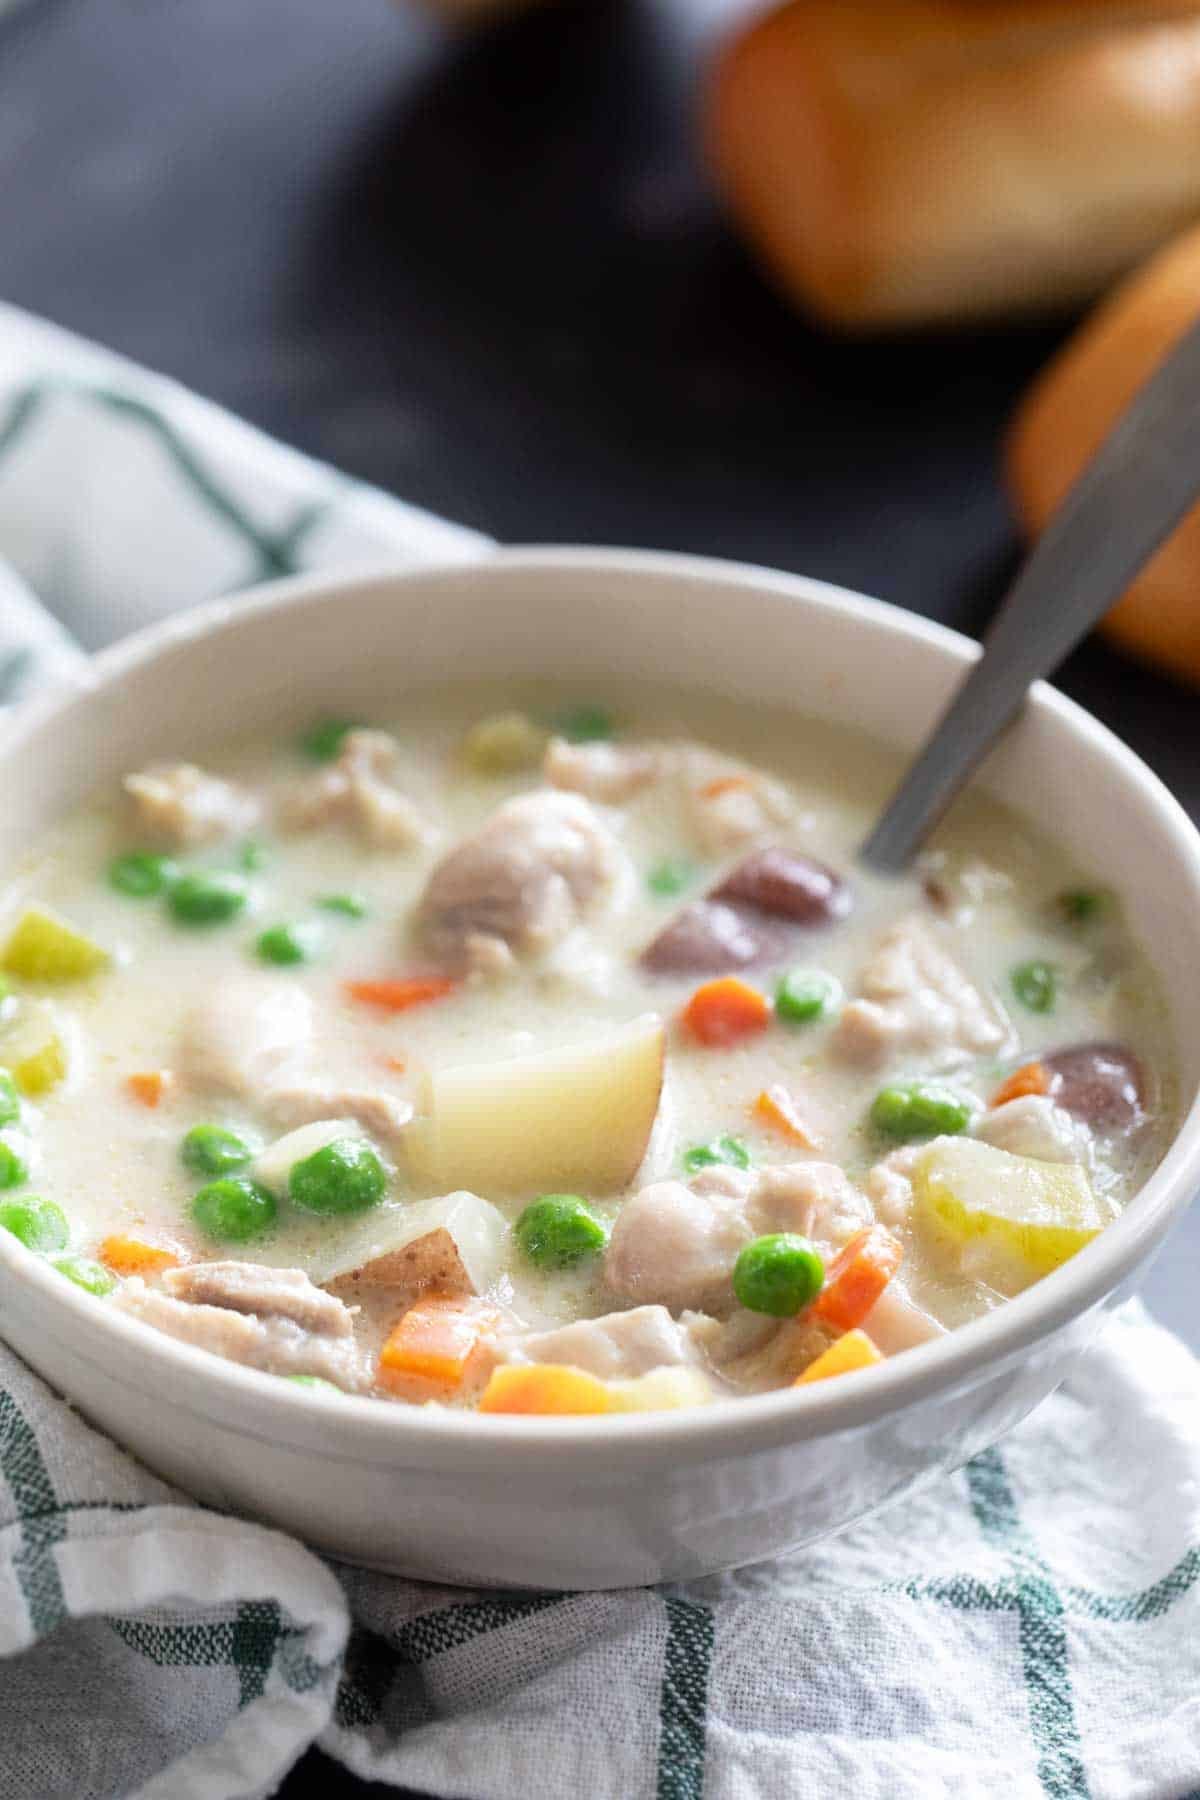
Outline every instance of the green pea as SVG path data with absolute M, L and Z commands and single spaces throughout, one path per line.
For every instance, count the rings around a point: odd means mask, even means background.
M 26 1195 L 20 1199 L 0 1202 L 0 1228 L 8 1231 L 30 1250 L 39 1253 L 47 1253 L 64 1249 L 69 1240 L 69 1225 L 65 1214 L 57 1204 L 32 1195 Z
M 170 889 L 167 896 L 170 909 L 177 921 L 190 926 L 204 927 L 227 922 L 239 914 L 247 902 L 247 887 L 241 876 L 230 872 L 211 871 L 184 874 Z
M 744 1246 L 734 1264 L 733 1285 L 735 1296 L 740 1305 L 754 1312 L 780 1318 L 793 1317 L 810 1305 L 823 1288 L 825 1273 L 823 1261 L 811 1243 L 801 1235 L 784 1233 L 763 1236 Z
M 1051 1012 L 1054 1008 L 1057 988 L 1057 978 L 1053 966 L 1043 960 L 1032 960 L 1013 968 L 1010 975 L 1012 989 L 1019 1002 L 1032 1012 L 1043 1014 Z
M 607 1240 L 605 1228 L 578 1196 L 553 1194 L 542 1196 L 524 1209 L 514 1225 L 514 1236 L 522 1253 L 534 1266 L 546 1270 L 564 1270 L 603 1250 Z
M 741 1138 L 730 1135 L 723 1135 L 704 1145 L 695 1146 L 683 1152 L 682 1163 L 686 1172 L 695 1175 L 705 1168 L 717 1165 L 735 1166 L 743 1169 L 750 1168 L 751 1158 L 748 1147 Z
M 360 722 L 336 718 L 328 718 L 317 722 L 301 737 L 300 747 L 307 756 L 316 761 L 327 762 L 335 760 L 341 751 L 345 740 L 349 733 L 361 728 Z
M 835 977 L 822 971 L 795 969 L 784 975 L 777 986 L 775 996 L 775 1011 L 778 1018 L 790 1024 L 809 1024 L 836 1010 L 842 998 L 842 987 Z
M 227 1177 L 213 1181 L 199 1190 L 192 1201 L 191 1214 L 194 1221 L 205 1234 L 220 1241 L 243 1242 L 260 1235 L 275 1219 L 277 1209 L 274 1197 L 261 1185 L 245 1177 Z
M 554 730 L 571 742 L 582 743 L 610 740 L 615 734 L 615 722 L 611 713 L 598 705 L 582 704 L 564 710 L 550 720 Z
M 339 1396 L 343 1395 L 342 1390 L 333 1383 L 323 1378 L 307 1374 L 292 1374 L 282 1378 L 297 1387 L 329 1393 Z
M 253 1152 L 243 1139 L 229 1129 L 210 1124 L 201 1124 L 192 1128 L 182 1140 L 180 1152 L 184 1165 L 194 1172 L 210 1175 L 223 1175 L 243 1166 L 251 1159 Z
M 294 1204 L 304 1210 L 323 1215 L 339 1215 L 367 1209 L 380 1201 L 386 1188 L 387 1178 L 381 1162 L 368 1145 L 353 1137 L 335 1140 L 310 1156 L 293 1165 L 289 1173 L 288 1190 Z
M 278 965 L 294 965 L 310 961 L 319 944 L 319 934 L 314 926 L 302 924 L 282 924 L 271 927 L 261 933 L 256 941 L 256 953 L 261 960 Z
M 689 885 L 694 873 L 692 866 L 684 859 L 663 859 L 651 868 L 646 875 L 646 884 L 649 891 L 659 897 L 668 898 L 677 896 Z
M 916 1080 L 909 1083 L 890 1085 L 877 1094 L 870 1110 L 871 1123 L 886 1136 L 902 1140 L 912 1140 L 960 1133 L 965 1129 L 972 1115 L 972 1105 L 969 1099 L 951 1088 L 935 1082 Z
M 20 1099 L 13 1078 L 6 1070 L 0 1069 L 0 1127 L 16 1122 L 20 1114 Z
M 130 898 L 147 898 L 157 896 L 169 888 L 179 874 L 177 864 L 167 856 L 149 852 L 135 851 L 117 857 L 109 864 L 108 877 L 111 886 L 117 891 Z
M 352 893 L 335 893 L 319 897 L 316 904 L 324 910 L 353 919 L 361 919 L 367 916 L 369 909 L 366 901 L 359 895 Z
M 241 869 L 248 873 L 254 873 L 264 868 L 268 860 L 268 853 L 262 844 L 254 840 L 248 840 L 242 846 L 238 855 L 238 862 Z
M 18 1152 L 9 1144 L 0 1139 L 0 1189 L 8 1189 L 19 1185 L 27 1180 L 29 1172 L 27 1164 Z
M 1058 909 L 1067 922 L 1073 925 L 1085 925 L 1106 914 L 1112 906 L 1113 896 L 1109 890 L 1074 889 L 1065 891 L 1058 896 L 1056 902 Z
M 74 1284 L 95 1297 L 103 1297 L 112 1291 L 116 1284 L 115 1278 L 110 1271 L 98 1262 L 85 1258 L 69 1256 L 54 1260 L 52 1266 Z

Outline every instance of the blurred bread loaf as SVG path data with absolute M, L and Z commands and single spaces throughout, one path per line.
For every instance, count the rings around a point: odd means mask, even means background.
M 714 169 L 736 220 L 784 289 L 827 320 L 846 326 L 870 328 L 1042 311 L 1089 298 L 1200 214 L 1200 1 L 1115 4 L 1100 0 L 794 0 L 753 23 L 719 55 L 708 99 L 707 137 Z
M 1164 250 L 1109 298 L 1049 365 L 1018 409 L 1009 436 L 1006 458 L 1008 482 L 1017 515 L 1027 534 L 1035 537 L 1054 512 L 1086 462 L 1148 375 L 1191 324 L 1200 319 L 1200 228 L 1195 228 Z M 1184 520 L 1105 621 L 1104 630 L 1133 652 L 1200 684 L 1200 505 Z

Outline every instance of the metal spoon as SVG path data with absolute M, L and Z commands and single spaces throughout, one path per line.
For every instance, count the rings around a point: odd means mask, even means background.
M 1078 479 L 1018 575 L 986 632 L 981 654 L 860 851 L 864 861 L 883 872 L 897 872 L 905 867 L 992 745 L 1020 711 L 1031 682 L 1049 675 L 1121 594 L 1200 495 L 1200 323 L 1188 332 L 1137 395 Z

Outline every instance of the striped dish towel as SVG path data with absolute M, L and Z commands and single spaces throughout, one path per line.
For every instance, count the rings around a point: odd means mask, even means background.
M 1067 1385 L 1003 1442 L 958 1473 L 815 1551 L 674 1589 L 592 1594 L 469 1594 L 330 1565 L 283 1535 L 199 1508 L 95 1433 L 0 1345 L 0 1792 L 5 1800 L 238 1800 L 268 1795 L 312 1741 L 364 1777 L 467 1800 L 1123 1800 L 1200 1800 L 1200 1370 L 1186 1350 L 1135 1307 L 1118 1314 Z M 69 670 L 83 651 L 191 600 L 299 567 L 484 554 L 487 542 L 303 460 L 177 388 L 15 312 L 0 308 L 0 552 L 20 573 L 0 580 L 0 701 Z

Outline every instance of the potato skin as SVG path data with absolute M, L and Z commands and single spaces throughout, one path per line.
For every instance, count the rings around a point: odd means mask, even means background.
M 733 37 L 715 60 L 704 119 L 709 160 L 735 221 L 783 291 L 830 324 L 861 330 L 1047 311 L 1086 301 L 1200 215 L 1200 13 L 1190 0 L 873 0 L 791 0 Z
M 1104 302 L 1049 364 L 1022 401 L 1011 424 L 1005 452 L 1006 479 L 1014 510 L 1026 536 L 1037 537 L 1086 463 L 1149 374 L 1200 315 L 1200 228 L 1194 228 L 1167 247 Z M 1200 686 L 1200 507 L 1196 505 L 1104 621 L 1104 632 L 1132 653 Z

